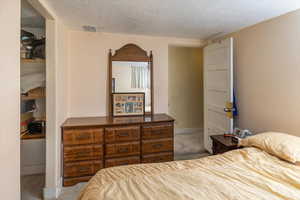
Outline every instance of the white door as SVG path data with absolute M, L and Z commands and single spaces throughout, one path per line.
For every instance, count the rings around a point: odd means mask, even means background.
M 232 101 L 233 103 L 233 40 L 234 39 L 230 38 L 216 43 L 211 44 L 204 48 L 204 145 L 205 149 L 212 153 L 212 142 L 209 136 L 214 135 L 223 134 L 226 132 L 233 132 Z

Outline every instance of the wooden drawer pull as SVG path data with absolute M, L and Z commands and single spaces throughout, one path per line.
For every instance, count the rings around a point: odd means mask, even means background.
M 129 135 L 129 133 L 127 132 L 122 132 L 117 134 L 119 135 L 117 136 L 124 137 L 128 137 Z
M 78 152 L 77 151 L 76 156 L 80 157 L 89 155 L 90 152 Z
M 164 145 L 162 144 L 153 144 L 152 147 L 158 149 L 156 148 L 160 148 Z
M 86 134 L 79 134 L 81 135 L 77 135 L 76 138 L 78 140 L 90 139 L 90 135 Z
M 152 134 L 161 134 L 161 130 L 152 130 Z
M 88 167 L 79 167 L 78 170 L 78 172 L 85 173 L 83 172 L 87 172 L 91 169 Z
M 126 163 L 122 163 L 121 165 L 129 165 L 129 162 L 124 162 Z
M 120 148 L 118 151 L 118 153 L 125 153 L 129 152 L 129 148 L 127 147 L 125 148 Z

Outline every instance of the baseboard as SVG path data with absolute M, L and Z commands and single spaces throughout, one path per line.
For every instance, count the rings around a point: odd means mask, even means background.
M 175 128 L 174 133 L 175 135 L 186 134 L 192 134 L 198 132 L 203 132 L 204 129 L 202 128 Z
M 50 200 L 58 198 L 61 192 L 61 188 L 57 187 L 58 188 L 44 188 L 43 191 L 43 199 L 46 200 Z
M 21 166 L 21 175 L 27 175 L 40 174 L 45 173 L 45 165 L 43 164 L 41 165 L 33 165 L 25 166 Z
M 49 199 L 53 199 L 57 198 L 56 196 L 56 192 L 57 188 L 44 188 L 43 191 L 43 199 L 45 200 Z

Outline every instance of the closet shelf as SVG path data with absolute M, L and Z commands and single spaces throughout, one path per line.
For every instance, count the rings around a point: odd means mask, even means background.
M 21 58 L 21 62 L 24 63 L 45 63 L 45 59 L 38 58 L 34 59 L 29 59 Z
M 27 131 L 28 132 L 21 133 L 21 140 L 36 139 L 42 139 L 46 137 L 46 134 L 44 133 L 40 133 L 32 134 Z
M 21 100 L 25 101 L 26 100 L 32 100 L 36 99 L 45 98 L 46 94 L 45 88 L 40 87 L 29 91 L 27 95 L 21 95 Z
M 46 96 L 42 95 L 30 96 L 26 96 L 22 95 L 21 98 L 22 101 L 31 100 L 43 98 Z

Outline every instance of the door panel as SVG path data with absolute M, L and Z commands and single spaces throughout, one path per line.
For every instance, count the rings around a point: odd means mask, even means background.
M 206 94 L 208 95 L 206 97 L 208 102 L 210 102 L 210 104 L 215 105 L 223 105 L 224 103 L 224 99 L 227 99 L 228 97 L 228 96 L 226 92 L 220 92 L 212 90 L 210 90 L 210 92 Z
M 211 70 L 206 72 L 206 76 L 207 80 L 217 80 L 215 81 L 208 81 L 207 84 L 207 88 L 210 89 L 215 89 L 220 90 L 227 91 L 228 83 L 230 80 L 227 79 L 230 77 L 227 77 L 228 71 L 226 70 L 222 71 L 216 70 Z
M 229 131 L 230 127 L 228 121 L 228 120 L 225 113 L 224 114 L 223 108 L 221 109 L 208 109 L 207 121 L 211 123 L 209 124 L 215 124 L 214 126 L 218 127 L 222 127 L 224 130 Z
M 204 48 L 204 145 L 207 150 L 212 153 L 212 142 L 210 138 L 211 135 L 215 135 L 222 134 L 225 132 L 233 132 L 233 119 L 228 117 L 224 109 L 229 102 L 233 102 L 233 40 L 234 39 L 230 38 L 216 43 L 211 44 Z

